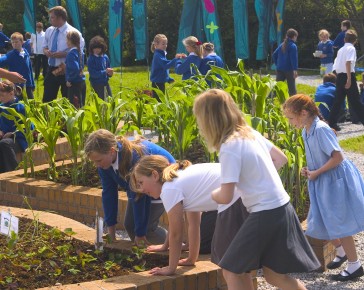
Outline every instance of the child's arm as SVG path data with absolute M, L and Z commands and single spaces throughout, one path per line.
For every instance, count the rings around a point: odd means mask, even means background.
M 333 151 L 331 155 L 331 157 L 323 166 L 316 170 L 310 171 L 311 170 L 307 170 L 307 176 L 309 180 L 314 180 L 320 175 L 323 173 L 336 167 L 344 160 L 344 157 L 341 151 Z
M 345 89 L 349 89 L 351 86 L 351 61 L 346 61 L 346 67 L 347 81 L 345 85 Z
M 286 156 L 278 147 L 275 146 L 274 145 L 270 151 L 270 155 L 274 164 L 276 169 L 278 170 L 286 164 L 288 160 Z
M 168 213 L 169 227 L 169 265 L 165 267 L 161 268 L 158 267 L 151 270 L 149 273 L 155 275 L 171 275 L 175 273 L 179 260 L 181 252 L 183 236 L 183 207 L 182 202 L 177 203 Z
M 237 183 L 224 183 L 226 184 L 221 184 L 221 187 L 217 189 L 212 192 L 212 199 L 219 204 L 227 204 L 231 202 L 233 198 L 235 189 L 235 184 Z
M 5 78 L 14 83 L 25 83 L 26 81 L 19 73 L 15 72 L 11 72 L 0 68 L 0 78 Z

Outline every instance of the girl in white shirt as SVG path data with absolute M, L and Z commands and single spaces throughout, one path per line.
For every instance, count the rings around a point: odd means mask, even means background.
M 302 283 L 286 274 L 293 272 L 305 272 L 317 269 L 320 265 L 305 237 L 295 212 L 289 201 L 289 197 L 284 189 L 277 170 L 283 166 L 287 161 L 283 152 L 246 124 L 241 112 L 230 95 L 222 90 L 212 89 L 201 94 L 195 99 L 194 111 L 200 131 L 205 139 L 210 151 L 219 151 L 222 175 L 221 180 L 221 187 L 212 192 L 212 198 L 218 203 L 224 204 L 230 202 L 236 188 L 240 190 L 243 202 L 248 211 L 249 215 L 230 244 L 219 264 L 222 269 L 229 290 L 243 289 L 248 290 L 254 289 L 249 271 L 262 268 L 267 282 L 283 290 L 306 289 Z
M 220 186 L 221 168 L 219 163 L 213 163 L 197 164 L 193 165 L 188 161 L 183 161 L 170 165 L 167 159 L 162 156 L 154 155 L 143 156 L 134 167 L 130 179 L 130 183 L 133 190 L 146 194 L 154 198 L 161 198 L 166 211 L 168 215 L 169 225 L 168 233 L 169 237 L 164 245 L 152 246 L 147 250 L 160 251 L 169 249 L 169 264 L 167 267 L 151 269 L 150 273 L 156 275 L 169 275 L 174 274 L 178 265 L 183 265 L 185 266 L 194 265 L 198 257 L 200 242 L 200 223 L 202 211 L 212 211 L 217 209 L 219 213 L 224 211 L 233 205 L 237 212 L 243 210 L 242 202 L 238 193 L 233 194 L 230 204 L 218 205 L 211 197 L 211 192 Z M 180 260 L 180 256 L 182 247 L 183 229 L 183 213 L 186 212 L 188 224 L 188 233 L 189 253 L 188 258 Z M 220 246 L 219 255 L 224 251 L 223 246 Z

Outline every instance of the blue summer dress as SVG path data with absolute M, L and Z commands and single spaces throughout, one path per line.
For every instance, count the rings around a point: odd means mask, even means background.
M 364 183 L 361 174 L 351 161 L 344 159 L 338 166 L 318 176 L 317 180 L 308 181 L 308 188 L 310 199 L 310 207 L 307 220 L 307 229 L 306 234 L 314 238 L 329 240 L 340 238 L 353 235 L 364 230 Z M 309 134 L 304 128 L 302 133 L 305 145 L 307 164 L 309 170 L 316 170 L 324 165 L 330 158 L 333 151 L 342 151 L 339 145 L 336 137 L 333 131 L 325 122 L 321 121 L 316 117 L 311 126 Z

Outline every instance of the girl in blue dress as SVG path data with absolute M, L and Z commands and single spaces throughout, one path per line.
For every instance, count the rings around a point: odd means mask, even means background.
M 331 270 L 339 267 L 348 259 L 347 268 L 332 278 L 338 281 L 347 281 L 364 275 L 363 267 L 358 259 L 353 236 L 364 230 L 364 182 L 358 170 L 349 160 L 345 159 L 334 132 L 327 124 L 319 119 L 319 111 L 311 97 L 299 94 L 288 99 L 283 106 L 284 113 L 291 125 L 303 129 L 302 134 L 305 146 L 307 166 L 302 169 L 301 174 L 308 178 L 308 188 L 310 199 L 310 207 L 307 219 L 307 235 L 317 239 L 330 240 L 336 248 L 336 258 L 326 266 Z

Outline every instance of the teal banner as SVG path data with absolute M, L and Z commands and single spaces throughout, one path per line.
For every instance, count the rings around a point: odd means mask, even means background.
M 222 58 L 223 58 L 223 54 L 221 38 L 220 30 L 217 11 L 216 0 L 200 0 L 202 1 L 203 9 L 202 7 L 203 20 L 204 30 L 206 38 L 206 41 L 209 42 L 213 43 L 215 48 L 215 52 Z
M 123 33 L 124 27 L 123 29 L 124 7 L 124 0 L 109 0 L 109 48 L 111 67 L 116 67 L 122 65 L 122 47 Z
M 80 12 L 79 8 L 78 1 L 72 0 L 66 0 L 67 10 L 69 11 L 70 17 L 71 17 L 73 26 L 77 29 L 82 33 L 83 32 L 81 19 Z
M 272 12 L 271 14 L 272 4 L 272 0 L 255 0 L 255 8 L 259 23 L 258 38 L 256 57 L 257 60 L 265 60 L 267 57 L 269 49 L 269 33 L 271 22 Z
M 285 4 L 285 0 L 278 0 L 277 6 L 276 7 L 275 12 L 277 23 L 277 42 L 279 45 L 282 41 L 283 25 L 283 21 Z
M 35 22 L 36 24 L 35 15 L 35 6 L 33 0 L 24 0 L 24 11 L 23 16 L 24 30 L 25 32 L 29 32 L 34 34 L 36 30 L 35 29 Z
M 56 6 L 60 6 L 60 1 L 58 0 L 48 0 L 48 8 L 51 8 Z
M 249 43 L 248 16 L 248 12 L 246 0 L 233 0 L 233 11 L 234 21 L 235 43 L 235 50 L 237 59 L 249 59 L 250 54 L 249 49 Z
M 136 53 L 136 60 L 142 60 L 147 58 L 149 50 L 148 39 L 147 13 L 147 9 L 146 2 L 148 0 L 132 0 L 132 15 L 133 19 L 134 37 Z

